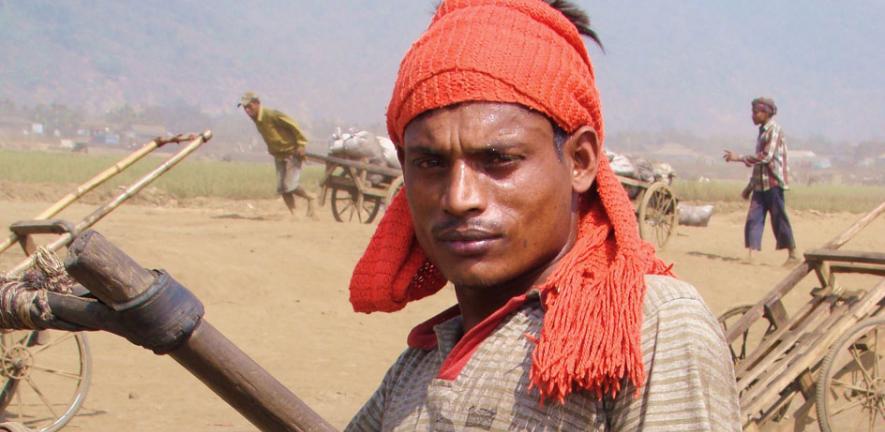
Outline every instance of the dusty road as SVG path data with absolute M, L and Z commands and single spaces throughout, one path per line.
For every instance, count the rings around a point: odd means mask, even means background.
M 335 223 L 328 209 L 321 209 L 319 221 L 292 221 L 276 201 L 242 202 L 204 201 L 191 208 L 168 208 L 127 204 L 99 223 L 97 229 L 145 266 L 166 269 L 204 301 L 207 319 L 333 424 L 342 427 L 376 387 L 389 364 L 405 345 L 406 332 L 415 324 L 455 302 L 450 289 L 393 315 L 352 313 L 348 303 L 347 285 L 351 269 L 368 241 L 374 226 Z M 90 334 L 94 370 L 91 388 L 83 409 L 64 431 L 252 431 L 256 429 L 169 358 L 160 357 L 109 334 Z M 755 302 L 789 271 L 780 266 L 785 256 L 773 251 L 773 236 L 767 231 L 759 265 L 744 265 L 741 235 L 744 211 L 735 209 L 715 214 L 708 228 L 681 228 L 678 235 L 661 255 L 674 264 L 678 276 L 696 285 L 715 315 L 735 305 Z M 804 212 L 792 215 L 800 249 L 817 247 L 850 225 L 859 215 Z M 47 202 L 0 198 L 0 227 L 40 212 Z M 885 240 L 885 220 L 880 218 L 845 248 L 880 251 Z M 789 302 L 794 305 L 805 301 L 813 278 L 808 278 Z M 63 215 L 73 221 L 93 208 L 89 206 L 75 206 Z M 0 269 L 10 267 L 18 258 L 7 254 L 0 258 Z

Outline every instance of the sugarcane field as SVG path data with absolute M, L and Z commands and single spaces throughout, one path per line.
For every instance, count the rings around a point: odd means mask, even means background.
M 38 2 L 0 1 L 0 299 L 0 432 L 186 431 L 190 432 L 512 430 L 612 431 L 885 432 L 885 139 L 881 41 L 885 4 L 750 3 L 627 5 L 612 1 L 496 0 L 280 2 L 197 4 L 165 2 Z

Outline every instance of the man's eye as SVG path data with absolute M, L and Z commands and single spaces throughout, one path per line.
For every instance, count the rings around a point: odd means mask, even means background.
M 487 163 L 491 165 L 506 165 L 517 161 L 521 159 L 518 155 L 507 154 L 498 152 L 493 152 L 488 155 L 487 159 Z
M 423 169 L 427 169 L 440 167 L 444 164 L 440 158 L 432 157 L 425 157 L 423 158 L 417 158 L 412 161 L 413 166 Z

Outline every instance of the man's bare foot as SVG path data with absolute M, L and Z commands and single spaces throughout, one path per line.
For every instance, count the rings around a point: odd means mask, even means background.
M 797 266 L 801 261 L 795 256 L 789 256 L 782 266 L 786 268 L 791 268 Z
M 315 199 L 309 199 L 308 202 L 308 206 L 306 214 L 306 216 L 312 220 L 316 221 L 320 219 L 316 213 L 316 210 Z

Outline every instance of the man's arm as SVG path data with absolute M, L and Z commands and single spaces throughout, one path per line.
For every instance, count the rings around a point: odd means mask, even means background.
M 643 328 L 643 354 L 647 377 L 638 397 L 633 398 L 634 390 L 630 385 L 617 396 L 612 412 L 612 430 L 616 432 L 693 430 L 698 431 L 741 431 L 739 405 L 731 357 L 718 323 L 699 299 L 679 298 L 665 302 L 654 317 L 646 317 Z
M 397 360 L 387 371 L 380 385 L 369 399 L 351 420 L 344 430 L 344 432 L 361 432 L 380 431 L 382 427 L 385 406 L 388 396 L 395 385 L 398 378 L 403 369 L 403 365 L 407 360 L 408 349 L 399 356 Z
M 759 164 L 768 164 L 773 158 L 777 143 L 779 139 L 780 131 L 777 126 L 770 128 L 765 137 L 765 141 L 763 147 L 760 152 L 756 153 L 757 154 L 743 156 L 741 159 L 747 167 Z
M 298 145 L 296 152 L 298 156 L 303 158 L 306 150 L 307 138 L 294 120 L 280 111 L 277 120 L 277 126 L 286 131 L 293 136 Z

